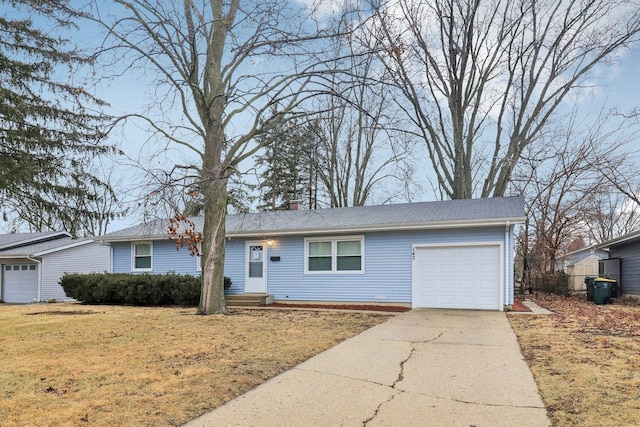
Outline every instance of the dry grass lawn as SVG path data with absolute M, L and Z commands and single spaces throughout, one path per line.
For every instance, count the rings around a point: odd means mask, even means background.
M 533 373 L 554 426 L 640 426 L 640 305 L 634 303 L 598 306 L 581 297 L 540 297 L 535 300 L 538 304 L 553 311 L 554 315 L 530 315 L 512 314 L 508 316 L 518 337 L 523 354 Z
M 146 426 L 180 425 L 214 408 L 337 343 L 387 319 L 389 315 L 352 312 L 272 310 L 234 310 L 231 315 L 197 316 L 194 308 L 146 308 L 65 304 L 13 306 L 0 304 L 0 418 L 2 426 L 84 425 L 89 426 L 135 425 Z

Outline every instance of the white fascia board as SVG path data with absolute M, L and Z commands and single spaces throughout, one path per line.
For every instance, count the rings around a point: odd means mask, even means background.
M 145 241 L 164 240 L 169 239 L 169 235 L 168 234 L 164 235 L 137 235 L 121 236 L 109 238 L 96 238 L 95 241 L 103 244 L 107 244 L 121 242 L 141 241 Z
M 237 238 L 244 237 L 267 236 L 300 235 L 310 235 L 332 233 L 349 233 L 406 230 L 412 230 L 435 229 L 486 227 L 510 225 L 524 223 L 526 217 L 513 217 L 511 218 L 499 218 L 480 221 L 474 220 L 452 221 L 443 221 L 426 223 L 422 222 L 418 223 L 405 223 L 353 226 L 349 227 L 295 228 L 297 229 L 275 229 L 253 230 L 233 232 L 227 232 L 226 237 Z M 157 235 L 150 235 L 136 235 L 122 236 L 107 238 L 96 238 L 95 241 L 104 244 L 120 242 L 143 241 L 166 240 L 170 238 L 169 234 Z
M 0 255 L 0 261 L 6 259 L 27 259 L 31 257 L 33 257 L 33 255 L 29 254 L 17 254 L 15 255 Z
M 602 249 L 607 249 L 611 247 L 611 246 L 615 246 L 621 244 L 640 239 L 640 231 L 636 231 L 620 237 L 612 239 L 597 246 L 597 248 Z
M 277 230 L 258 230 L 235 232 L 231 232 L 227 233 L 227 237 L 254 237 L 258 235 L 263 236 L 308 235 L 334 233 L 348 233 L 390 231 L 415 230 L 436 229 L 463 228 L 486 227 L 491 227 L 509 225 L 524 223 L 525 217 L 514 217 L 483 221 L 449 221 L 426 223 L 383 224 L 381 225 L 365 225 L 357 227 L 348 227 L 342 228 L 336 227 L 314 228 L 285 229 Z

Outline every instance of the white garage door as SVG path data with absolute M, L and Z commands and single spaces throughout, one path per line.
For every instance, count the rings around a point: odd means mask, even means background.
M 3 292 L 2 299 L 8 303 L 27 303 L 32 301 L 37 298 L 37 268 L 36 264 L 14 264 L 12 265 L 4 265 L 3 270 Z
M 499 245 L 478 245 L 470 246 L 416 247 L 415 252 L 413 274 L 413 307 L 441 308 L 482 309 L 500 310 L 500 261 L 501 251 Z

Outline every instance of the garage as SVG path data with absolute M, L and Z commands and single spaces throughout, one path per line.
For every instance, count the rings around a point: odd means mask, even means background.
M 463 245 L 429 246 L 414 246 L 414 252 L 412 285 L 413 307 L 465 309 L 481 309 L 496 310 L 501 308 L 501 244 L 469 244 Z
M 3 277 L 2 298 L 5 303 L 28 303 L 37 298 L 38 286 L 38 277 L 37 266 L 34 262 L 29 264 L 7 264 L 3 266 Z

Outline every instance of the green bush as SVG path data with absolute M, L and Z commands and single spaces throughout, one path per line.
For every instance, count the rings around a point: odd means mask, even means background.
M 201 277 L 169 273 L 161 275 L 143 274 L 106 273 L 80 274 L 64 274 L 59 282 L 68 297 L 89 304 L 117 304 L 143 306 L 161 306 L 172 305 L 195 306 L 199 304 L 201 289 Z M 228 289 L 232 283 L 230 278 L 224 277 L 224 288 Z

